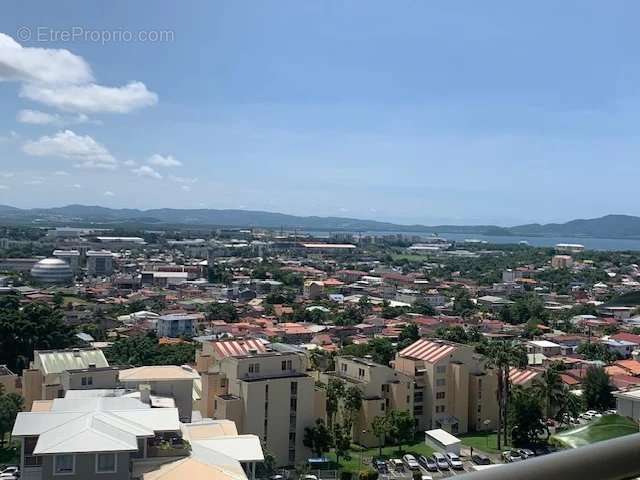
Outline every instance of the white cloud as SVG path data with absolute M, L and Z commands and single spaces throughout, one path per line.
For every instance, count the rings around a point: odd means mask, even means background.
M 191 190 L 191 186 L 187 185 L 182 185 L 181 188 L 183 191 L 190 192 Z
M 138 164 L 133 160 L 127 160 L 123 162 L 123 165 L 130 167 L 135 166 Z
M 9 188 L 7 185 L 4 185 L 0 184 L 0 190 L 5 190 Z
M 131 82 L 123 87 L 108 87 L 95 84 L 53 86 L 38 84 L 26 84 L 21 88 L 20 96 L 69 112 L 102 113 L 127 113 L 140 108 L 155 105 L 158 100 L 157 94 L 148 90 L 145 84 L 141 82 Z
M 59 170 L 54 172 L 54 175 L 59 176 L 68 176 L 69 174 L 68 172 Z
M 186 184 L 192 184 L 196 183 L 198 179 L 194 177 L 184 177 L 172 175 L 169 175 L 169 180 L 177 183 Z
M 80 114 L 72 116 L 62 116 L 58 114 L 52 114 L 36 110 L 24 109 L 18 112 L 17 117 L 17 121 L 21 123 L 36 125 L 55 125 L 59 126 L 85 123 L 89 121 L 89 117 L 84 114 Z
M 74 184 L 70 186 L 74 187 L 72 188 L 79 189 L 83 187 L 79 184 Z
M 23 145 L 23 151 L 28 154 L 33 156 L 56 157 L 72 160 L 77 162 L 74 166 L 84 168 L 115 169 L 117 166 L 117 161 L 104 146 L 96 141 L 91 137 L 87 135 L 83 136 L 75 134 L 72 130 L 65 130 L 59 132 L 52 136 L 44 136 L 34 141 L 29 141 Z
M 111 191 L 105 191 L 104 194 L 104 196 L 112 197 L 116 195 Z
M 53 84 L 70 84 L 87 83 L 93 81 L 93 77 L 90 66 L 86 63 L 82 57 L 75 55 L 64 49 L 53 49 L 26 47 L 22 46 L 6 34 L 0 33 L 0 81 L 14 81 Z
M 0 172 L 0 178 L 10 178 L 14 177 L 15 174 L 12 172 Z
M 40 178 L 35 178 L 31 180 L 29 180 L 24 182 L 25 185 L 40 185 L 44 183 L 44 180 Z
M 153 154 L 147 161 L 148 164 L 159 167 L 176 167 L 184 165 L 172 156 L 171 155 L 165 156 L 158 154 Z
M 131 171 L 139 176 L 147 177 L 157 179 L 162 179 L 162 175 L 151 167 L 147 165 L 144 165 Z

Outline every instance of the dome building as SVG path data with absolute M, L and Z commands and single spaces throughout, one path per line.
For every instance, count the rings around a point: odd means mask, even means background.
M 73 272 L 69 264 L 63 260 L 56 258 L 46 258 L 36 263 L 32 268 L 30 273 L 34 280 L 45 283 L 64 283 L 72 281 L 74 276 Z

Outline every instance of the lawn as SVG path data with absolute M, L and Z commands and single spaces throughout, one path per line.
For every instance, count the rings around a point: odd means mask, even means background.
M 617 415 L 604 416 L 577 428 L 569 430 L 563 432 L 552 436 L 551 440 L 563 446 L 571 448 L 575 448 L 618 437 L 639 432 L 638 425 L 631 420 Z
M 395 261 L 400 260 L 407 260 L 410 262 L 417 262 L 421 263 L 427 261 L 428 259 L 427 255 L 422 255 L 402 253 L 402 254 L 395 253 L 391 255 L 393 260 Z
M 461 439 L 464 446 L 473 447 L 474 450 L 479 450 L 486 453 L 494 454 L 498 454 L 510 448 L 509 446 L 502 445 L 501 451 L 497 449 L 497 434 L 494 432 L 472 432 L 474 433 L 464 434 L 459 436 Z
M 396 446 L 390 446 L 382 448 L 382 458 L 379 454 L 379 447 L 367 449 L 357 445 L 353 445 L 350 453 L 351 459 L 340 459 L 339 465 L 342 470 L 355 473 L 365 467 L 371 466 L 373 458 L 381 458 L 385 459 L 394 458 L 398 458 L 408 453 L 418 456 L 420 455 L 429 456 L 433 454 L 433 450 L 430 446 L 426 445 L 424 439 L 417 439 L 414 443 L 402 446 L 402 452 Z M 335 464 L 336 457 L 334 452 L 331 452 L 326 456 Z

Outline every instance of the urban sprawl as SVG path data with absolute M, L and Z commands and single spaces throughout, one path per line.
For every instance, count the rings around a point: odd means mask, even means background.
M 637 432 L 640 415 L 640 252 L 591 251 L 575 243 L 540 249 L 522 242 L 500 246 L 478 240 L 448 241 L 446 235 L 358 234 L 316 234 L 256 229 L 145 230 L 128 227 L 92 228 L 12 226 L 0 228 L 0 462 L 4 464 L 0 480 L 65 478 L 69 479 L 220 480 L 272 479 L 428 480 L 495 468 Z

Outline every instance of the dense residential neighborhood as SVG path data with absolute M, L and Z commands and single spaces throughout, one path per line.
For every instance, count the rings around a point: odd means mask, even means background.
M 637 431 L 640 409 L 640 255 L 633 252 L 590 251 L 578 244 L 541 248 L 520 244 L 501 245 L 412 235 L 316 234 L 255 229 L 109 231 L 66 227 L 16 227 L 3 228 L 0 287 L 1 429 L 4 433 L 2 453 L 26 480 L 52 477 L 140 479 L 209 478 L 251 479 L 272 477 L 373 478 L 447 477 L 461 471 L 474 471 L 578 446 L 581 430 L 592 429 L 591 437 L 603 439 Z

